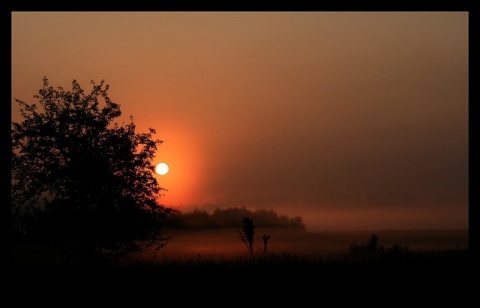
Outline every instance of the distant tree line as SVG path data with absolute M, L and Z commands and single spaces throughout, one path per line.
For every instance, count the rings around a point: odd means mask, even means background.
M 286 215 L 281 215 L 273 210 L 260 209 L 254 210 L 250 210 L 245 207 L 229 207 L 224 209 L 217 208 L 211 213 L 205 210 L 199 209 L 195 209 L 189 212 L 178 212 L 169 216 L 164 223 L 164 227 L 171 228 L 226 228 L 231 227 L 235 228 L 240 227 L 243 217 L 250 217 L 255 223 L 255 227 L 267 227 L 290 228 L 305 230 L 306 226 L 303 221 L 302 217 L 298 216 L 290 217 Z

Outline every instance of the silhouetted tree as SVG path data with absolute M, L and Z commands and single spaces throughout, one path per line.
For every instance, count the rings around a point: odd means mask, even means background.
M 91 261 L 93 257 L 106 254 L 121 255 L 141 251 L 148 247 L 162 247 L 168 238 L 161 233 L 161 221 L 175 210 L 160 205 L 158 200 L 162 190 L 155 178 L 152 162 L 157 146 L 163 142 L 152 137 L 156 132 L 151 127 L 148 133 L 136 133 L 132 116 L 129 124 L 118 124 L 112 121 L 121 115 L 120 106 L 109 99 L 108 92 L 109 86 L 102 80 L 99 85 L 91 81 L 92 89 L 90 93 L 85 93 L 76 80 L 72 80 L 72 91 L 66 91 L 61 87 L 54 88 L 49 85 L 48 79 L 44 76 L 42 89 L 34 97 L 42 107 L 40 111 L 35 103 L 29 104 L 16 98 L 24 121 L 20 123 L 12 122 L 12 203 L 16 231 L 31 234 L 50 240 L 60 240 L 75 244 L 83 261 Z
M 253 255 L 254 235 L 255 231 L 254 230 L 254 224 L 252 219 L 248 217 L 244 217 L 242 220 L 242 232 L 240 232 L 240 237 L 241 239 L 246 245 L 250 255 Z
M 303 220 L 300 216 L 293 217 L 291 218 L 285 215 L 279 215 L 273 210 L 269 210 L 259 209 L 254 211 L 250 210 L 245 207 L 229 207 L 224 209 L 216 208 L 211 216 L 212 220 L 216 222 L 219 227 L 234 227 L 238 225 L 238 220 L 244 217 L 250 217 L 255 221 L 257 226 L 266 227 L 280 227 L 293 228 L 305 231 L 306 227 Z
M 164 222 L 164 226 L 168 228 L 186 228 L 190 229 L 195 228 L 219 228 L 219 225 L 215 222 L 207 211 L 198 209 L 194 209 L 193 211 L 183 213 L 179 211 L 174 214 L 169 216 Z
M 233 227 L 238 226 L 238 221 L 244 217 L 248 217 L 253 213 L 245 207 L 238 208 L 236 207 L 229 207 L 223 209 L 217 208 L 212 214 L 212 218 L 216 221 L 223 227 Z

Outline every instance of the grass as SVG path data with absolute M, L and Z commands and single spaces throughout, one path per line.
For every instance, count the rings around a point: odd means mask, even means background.
M 234 255 L 214 254 L 201 254 L 178 256 L 177 257 L 165 256 L 149 261 L 148 259 L 121 265 L 127 267 L 131 266 L 136 267 L 164 268 L 167 267 L 259 267 L 312 266 L 370 265 L 387 266 L 396 266 L 401 264 L 429 266 L 442 263 L 447 264 L 464 264 L 470 262 L 468 250 L 458 249 L 453 250 L 429 251 L 424 252 L 412 251 L 397 253 L 392 253 L 389 251 L 382 252 L 350 253 L 344 252 L 330 253 L 325 255 L 302 253 L 291 253 L 287 252 L 279 253 L 269 253 L 262 255 L 250 255 L 239 253 Z
M 258 234 L 273 234 L 265 254 L 261 237 L 252 255 L 239 239 L 236 230 L 221 232 L 175 233 L 172 242 L 160 250 L 157 255 L 147 255 L 129 262 L 92 264 L 83 265 L 59 245 L 32 244 L 16 246 L 15 261 L 8 269 L 9 275 L 2 274 L 6 285 L 3 289 L 4 297 L 21 306 L 44 303 L 52 306 L 105 304 L 109 306 L 132 304 L 136 306 L 151 305 L 246 306 L 282 306 L 307 307 L 314 305 L 341 306 L 354 305 L 409 306 L 413 305 L 442 306 L 448 301 L 460 307 L 468 305 L 475 293 L 475 283 L 480 273 L 475 269 L 478 262 L 465 247 L 465 233 L 414 233 L 378 232 L 381 241 L 368 239 L 369 233 L 304 233 L 292 232 L 280 233 L 273 230 L 259 230 Z M 435 249 L 418 249 L 429 245 L 415 245 L 411 248 L 401 243 L 429 243 L 432 236 L 446 241 L 436 241 Z
M 250 252 L 238 238 L 237 230 L 227 230 L 222 231 L 198 232 L 185 232 L 173 233 L 173 240 L 154 254 L 144 254 L 125 262 L 110 264 L 108 266 L 147 266 L 151 267 L 194 266 L 250 266 L 349 264 L 364 264 L 371 263 L 386 264 L 398 262 L 415 262 L 412 260 L 433 259 L 450 259 L 455 260 L 459 259 L 463 262 L 468 253 L 466 246 L 466 234 L 462 233 L 457 235 L 454 231 L 444 232 L 419 232 L 415 233 L 379 231 L 381 232 L 330 233 L 281 232 L 274 230 L 260 230 L 259 234 L 269 233 L 273 236 L 264 252 L 262 239 L 257 239 L 255 249 Z M 14 262 L 20 266 L 28 264 L 51 264 L 75 265 L 78 261 L 72 253 L 71 247 L 54 244 L 27 243 L 17 245 L 14 250 Z M 419 246 L 419 241 L 436 242 L 436 248 L 424 244 Z M 443 239 L 443 243 L 438 240 Z
M 13 266 L 11 270 L 12 276 L 8 278 L 11 286 L 21 293 L 17 300 L 36 292 L 41 297 L 47 296 L 48 303 L 52 303 L 52 296 L 66 296 L 77 301 L 83 298 L 98 302 L 98 298 L 105 298 L 110 305 L 116 299 L 120 304 L 130 295 L 135 305 L 171 302 L 180 304 L 186 301 L 190 303 L 215 303 L 222 306 L 246 301 L 253 305 L 284 306 L 287 301 L 297 306 L 309 306 L 313 303 L 336 303 L 341 306 L 349 302 L 358 305 L 377 303 L 382 305 L 417 304 L 434 305 L 437 300 L 439 305 L 446 300 L 452 300 L 459 305 L 470 297 L 473 284 L 479 273 L 473 270 L 477 264 L 466 249 L 456 249 L 429 251 L 402 251 L 394 254 L 391 250 L 378 248 L 372 251 L 347 250 L 325 254 L 307 253 L 273 252 L 251 255 L 246 251 L 228 255 L 211 253 L 176 256 L 164 255 L 160 258 L 139 260 L 122 264 L 84 265 L 73 263 L 46 262 L 42 264 L 34 263 Z

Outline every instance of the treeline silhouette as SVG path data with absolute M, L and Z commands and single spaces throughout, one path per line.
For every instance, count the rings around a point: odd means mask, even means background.
M 189 212 L 178 212 L 168 217 L 164 222 L 164 227 L 169 228 L 229 228 L 229 227 L 238 228 L 241 224 L 243 217 L 250 217 L 254 222 L 256 227 L 283 228 L 291 228 L 301 230 L 306 230 L 306 226 L 303 221 L 303 218 L 299 216 L 290 217 L 286 215 L 279 214 L 275 211 L 271 209 L 270 210 L 262 209 L 250 210 L 245 207 L 229 207 L 227 208 L 217 208 L 211 213 L 205 210 L 199 209 L 195 209 Z

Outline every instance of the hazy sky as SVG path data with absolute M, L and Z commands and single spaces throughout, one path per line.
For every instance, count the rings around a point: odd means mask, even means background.
M 156 137 L 164 141 L 157 153 L 155 163 L 166 162 L 171 168 L 166 176 L 157 175 L 160 185 L 168 190 L 161 203 L 186 211 L 196 208 L 210 209 L 228 206 L 274 209 L 281 214 L 302 216 L 309 230 L 468 228 L 468 12 L 111 12 L 12 12 L 12 121 L 21 121 L 14 98 L 34 103 L 33 95 L 42 87 L 42 78 L 46 75 L 52 86 L 70 89 L 71 81 L 75 78 L 87 92 L 91 89 L 90 80 L 110 84 L 110 98 L 121 105 L 123 115 L 117 122 L 128 122 L 131 114 L 139 132 L 146 132 L 149 127 L 157 129 Z

